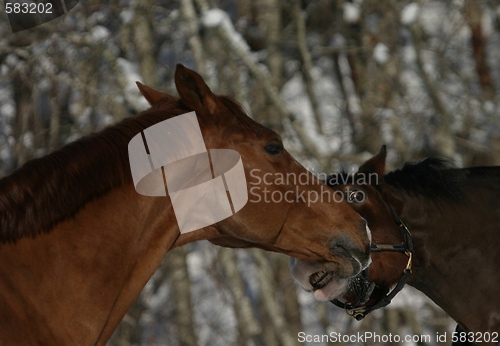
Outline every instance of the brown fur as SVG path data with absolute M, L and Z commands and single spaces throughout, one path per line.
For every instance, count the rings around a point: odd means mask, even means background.
M 422 291 L 461 325 L 466 331 L 480 333 L 500 331 L 500 299 L 498 293 L 500 278 L 497 274 L 500 270 L 500 256 L 498 250 L 500 243 L 500 212 L 497 199 L 500 194 L 500 167 L 475 167 L 462 169 L 450 168 L 447 162 L 432 157 L 419 163 L 407 164 L 403 169 L 384 175 L 379 186 L 359 185 L 333 186 L 334 189 L 363 191 L 367 197 L 363 203 L 353 203 L 352 207 L 366 219 L 372 232 L 373 242 L 377 244 L 401 244 L 400 232 L 389 209 L 389 203 L 408 226 L 414 241 L 413 271 L 409 284 Z M 370 281 L 375 282 L 377 286 L 368 304 L 372 304 L 389 291 L 399 280 L 408 260 L 404 254 L 384 252 L 372 254 L 372 263 L 370 267 Z M 380 175 L 385 171 L 385 150 L 383 155 L 377 155 L 360 168 L 361 173 L 375 172 Z M 344 298 L 351 302 L 355 298 L 347 293 Z
M 315 192 L 322 196 L 332 191 L 322 183 L 313 181 L 302 186 L 280 185 L 263 186 L 249 171 L 258 167 L 260 179 L 265 174 L 307 174 L 306 170 L 285 151 L 271 154 L 265 150 L 267 143 L 280 143 L 279 135 L 248 118 L 237 104 L 227 98 L 214 95 L 198 74 L 178 65 L 175 81 L 181 99 L 141 86 L 141 91 L 152 105 L 151 109 L 94 135 L 77 141 L 43 158 L 32 161 L 0 182 L 0 283 L 0 345 L 104 345 L 144 285 L 157 268 L 167 251 L 176 246 L 203 239 L 232 247 L 255 246 L 312 261 L 329 261 L 347 275 L 353 275 L 350 257 L 343 253 L 339 254 L 337 243 L 342 242 L 365 256 L 368 244 L 363 221 L 348 205 L 320 201 L 312 204 L 297 198 L 295 202 L 263 203 L 249 202 L 235 215 L 203 229 L 180 235 L 169 197 L 147 197 L 139 195 L 132 184 L 127 153 L 128 141 L 146 127 L 172 116 L 195 110 L 207 148 L 225 148 L 235 150 L 241 155 L 248 185 L 282 192 L 298 188 L 299 193 Z
M 32 160 L 9 176 L 0 180 L 0 242 L 16 242 L 21 237 L 29 236 L 34 237 L 43 232 L 48 232 L 61 221 L 73 216 L 87 203 L 126 183 L 131 183 L 131 177 L 127 151 L 127 145 L 131 138 L 145 128 L 166 118 L 167 114 L 158 112 L 147 111 L 137 117 L 128 119 L 99 133 L 83 138 L 41 158 Z M 19 214 L 13 211 L 22 212 L 24 217 L 19 217 Z

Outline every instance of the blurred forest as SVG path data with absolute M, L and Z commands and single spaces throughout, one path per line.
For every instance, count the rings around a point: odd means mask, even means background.
M 172 77 L 176 62 L 198 70 L 215 92 L 232 96 L 257 120 L 281 134 L 289 151 L 311 171 L 327 173 L 354 169 L 384 144 L 388 145 L 388 169 L 394 169 L 408 161 L 439 153 L 451 157 L 458 166 L 500 165 L 500 5 L 497 0 L 302 0 L 107 0 L 83 0 L 64 17 L 35 28 L 12 34 L 4 8 L 0 2 L 0 176 L 7 175 L 26 161 L 147 108 L 135 85 L 135 80 L 176 95 Z M 455 323 L 429 300 L 409 287 L 387 308 L 374 312 L 359 323 L 329 303 L 320 303 L 294 285 L 288 271 L 288 257 L 256 250 L 229 250 L 199 242 L 169 253 L 109 342 L 109 346 L 148 345 L 298 345 L 298 333 L 319 334 L 338 332 L 345 334 L 368 330 L 383 334 L 416 335 L 452 331 Z

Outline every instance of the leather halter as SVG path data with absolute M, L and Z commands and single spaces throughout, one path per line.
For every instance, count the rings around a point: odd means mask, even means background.
M 399 228 L 401 235 L 402 243 L 390 245 L 384 244 L 379 245 L 371 243 L 370 252 L 398 252 L 403 253 L 408 257 L 408 261 L 403 273 L 396 286 L 386 295 L 381 298 L 374 304 L 370 306 L 365 305 L 369 299 L 375 287 L 375 283 L 369 283 L 369 267 L 360 274 L 366 282 L 362 288 L 362 292 L 354 303 L 345 303 L 335 299 L 330 301 L 335 305 L 346 310 L 346 312 L 357 320 L 363 319 L 366 315 L 375 310 L 389 305 L 394 297 L 402 290 L 412 272 L 413 252 L 413 243 L 410 231 L 406 224 L 398 217 L 392 207 L 389 204 L 389 208 L 394 219 Z

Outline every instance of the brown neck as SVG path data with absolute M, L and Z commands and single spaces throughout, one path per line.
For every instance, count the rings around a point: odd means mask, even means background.
M 400 217 L 409 225 L 414 243 L 414 269 L 409 283 L 424 293 L 467 330 L 477 332 L 496 331 L 500 330 L 500 299 L 498 293 L 500 278 L 498 274 L 500 260 L 498 256 L 497 242 L 492 235 L 498 233 L 498 212 L 493 211 L 495 204 L 485 202 L 495 200 L 487 192 L 481 197 L 476 197 L 477 190 L 465 188 L 467 202 L 452 203 L 443 201 L 440 207 L 423 197 L 411 197 L 403 195 Z M 477 214 L 472 216 L 470 209 L 476 205 Z M 488 297 L 488 304 L 485 303 L 484 297 Z M 485 239 L 492 239 L 488 243 Z
M 52 232 L 32 238 L 22 238 L 15 244 L 3 244 L 0 251 L 0 345 L 45 344 L 93 344 L 104 345 L 133 301 L 159 265 L 163 257 L 177 239 L 179 232 L 168 198 L 143 197 L 136 193 L 130 183 L 88 204 L 77 213 L 75 217 L 60 223 Z M 192 232 L 191 241 L 202 237 L 199 232 Z

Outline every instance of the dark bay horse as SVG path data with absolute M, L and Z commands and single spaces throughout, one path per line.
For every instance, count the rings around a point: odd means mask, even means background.
M 310 261 L 329 261 L 345 275 L 357 275 L 368 260 L 369 254 L 366 222 L 346 204 L 307 201 L 297 195 L 312 194 L 331 195 L 333 191 L 322 182 L 310 179 L 308 184 L 296 185 L 284 182 L 274 185 L 272 177 L 279 174 L 311 176 L 283 147 L 280 137 L 274 132 L 251 120 L 235 102 L 226 97 L 214 95 L 198 74 L 178 64 L 175 74 L 175 82 L 180 98 L 161 93 L 139 83 L 139 88 L 152 107 L 137 116 L 70 144 L 51 154 L 29 162 L 9 176 L 0 180 L 0 345 L 104 345 L 167 251 L 173 248 L 196 240 L 207 239 L 217 244 L 234 247 L 252 246 L 283 253 Z M 127 148 L 132 138 L 154 124 L 194 110 L 207 148 L 236 150 L 241 156 L 248 189 L 252 188 L 252 194 L 245 206 L 234 215 L 207 227 L 180 234 L 170 197 L 148 197 L 137 194 L 133 184 Z M 288 199 L 266 203 L 262 195 L 265 189 L 278 195 L 287 193 Z M 349 253 L 357 253 L 354 259 Z
M 291 268 L 295 279 L 304 287 L 325 300 L 332 300 L 359 319 L 374 309 L 387 305 L 394 294 L 407 282 L 425 294 L 456 320 L 462 329 L 469 333 L 469 341 L 500 343 L 500 229 L 500 167 L 476 167 L 460 169 L 452 168 L 444 159 L 430 158 L 418 163 L 406 164 L 403 168 L 384 175 L 386 151 L 384 146 L 380 153 L 361 166 L 356 174 L 349 177 L 330 176 L 328 183 L 334 190 L 345 195 L 353 209 L 366 220 L 371 231 L 372 261 L 368 269 L 355 277 L 341 276 L 324 268 L 324 264 L 291 259 Z M 375 175 L 378 179 L 366 178 Z

